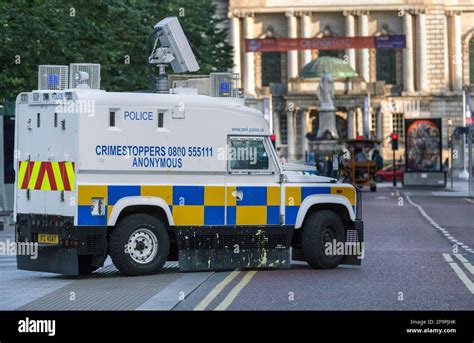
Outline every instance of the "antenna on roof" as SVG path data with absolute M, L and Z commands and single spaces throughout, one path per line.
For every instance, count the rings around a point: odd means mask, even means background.
M 177 17 L 167 17 L 156 24 L 149 38 L 156 36 L 152 52 L 148 58 L 148 64 L 158 66 L 159 74 L 154 81 L 155 91 L 158 93 L 169 93 L 168 82 L 168 78 L 165 71 L 166 65 L 170 64 L 175 73 L 195 72 L 200 69 L 189 43 L 184 33 Z M 160 46 L 158 48 L 158 42 Z

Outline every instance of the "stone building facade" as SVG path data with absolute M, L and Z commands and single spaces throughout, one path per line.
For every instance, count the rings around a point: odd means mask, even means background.
M 302 161 L 311 149 L 311 143 L 306 138 L 306 134 L 314 129 L 319 104 L 316 91 L 318 80 L 301 78 L 298 73 L 305 65 L 320 56 L 334 56 L 344 59 L 359 75 L 358 86 L 336 89 L 336 100 L 338 129 L 345 139 L 364 134 L 382 140 L 381 149 L 385 158 L 391 157 L 389 134 L 395 131 L 400 135 L 402 148 L 396 154 L 403 158 L 404 118 L 441 118 L 443 134 L 443 161 L 448 155 L 448 122 L 455 126 L 465 125 L 465 99 L 474 94 L 474 0 L 387 0 L 383 1 L 373 0 L 352 1 L 348 0 L 320 0 L 311 2 L 303 0 L 231 0 L 217 2 L 227 5 L 230 30 L 229 38 L 234 50 L 234 72 L 242 75 L 243 90 L 249 104 L 256 104 L 262 99 L 270 99 L 270 110 L 269 119 L 277 139 L 277 147 L 283 156 L 292 161 Z M 342 51 L 298 51 L 257 53 L 245 52 L 244 38 L 299 37 L 306 38 L 317 37 L 399 35 L 406 35 L 406 49 L 350 49 Z M 370 108 L 368 117 L 362 115 L 364 100 L 370 94 Z M 364 125 L 369 128 L 370 132 L 363 132 Z

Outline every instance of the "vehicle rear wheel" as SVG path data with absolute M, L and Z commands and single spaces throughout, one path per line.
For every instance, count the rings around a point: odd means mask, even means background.
M 344 256 L 336 254 L 326 253 L 327 248 L 326 244 L 330 243 L 333 248 L 334 243 L 345 242 L 345 238 L 343 222 L 338 214 L 329 210 L 324 210 L 313 213 L 305 222 L 302 237 L 302 247 L 304 256 L 309 265 L 313 268 L 322 269 L 329 269 L 334 268 L 340 264 Z
M 118 268 L 121 273 L 132 276 L 156 274 L 160 271 L 166 261 L 169 251 L 169 237 L 163 224 L 153 216 L 145 214 L 135 214 L 123 218 L 116 226 L 111 234 L 109 242 L 109 253 L 115 266 Z

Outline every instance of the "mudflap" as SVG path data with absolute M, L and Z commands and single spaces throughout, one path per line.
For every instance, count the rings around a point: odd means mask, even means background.
M 346 231 L 346 246 L 351 248 L 351 253 L 344 256 L 341 264 L 350 265 L 361 265 L 362 261 L 364 257 L 364 226 L 362 220 L 355 220 L 353 227 L 348 228 Z
M 66 275 L 79 275 L 78 259 L 76 249 L 69 249 L 53 246 L 39 246 L 38 249 L 37 258 L 33 258 L 30 256 L 17 255 L 17 268 L 21 270 L 36 271 L 56 273 Z
M 197 271 L 211 271 L 230 270 L 248 268 L 265 268 L 286 269 L 290 268 L 291 262 L 290 249 L 293 229 L 279 226 L 277 227 L 199 227 L 176 228 L 176 234 L 179 252 L 179 263 L 180 271 L 186 272 Z

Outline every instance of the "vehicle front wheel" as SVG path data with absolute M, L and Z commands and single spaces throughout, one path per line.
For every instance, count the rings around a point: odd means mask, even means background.
M 159 220 L 152 216 L 147 214 L 134 214 L 123 218 L 116 226 L 112 232 L 109 241 L 109 253 L 114 264 L 122 274 L 133 276 L 154 274 L 159 272 L 166 261 L 169 251 L 169 238 L 165 227 Z
M 345 242 L 344 226 L 341 217 L 335 212 L 328 210 L 314 212 L 305 222 L 302 235 L 302 248 L 305 259 L 312 268 L 323 269 L 329 269 L 337 267 L 341 263 L 344 256 L 341 254 L 337 254 L 337 245 Z

